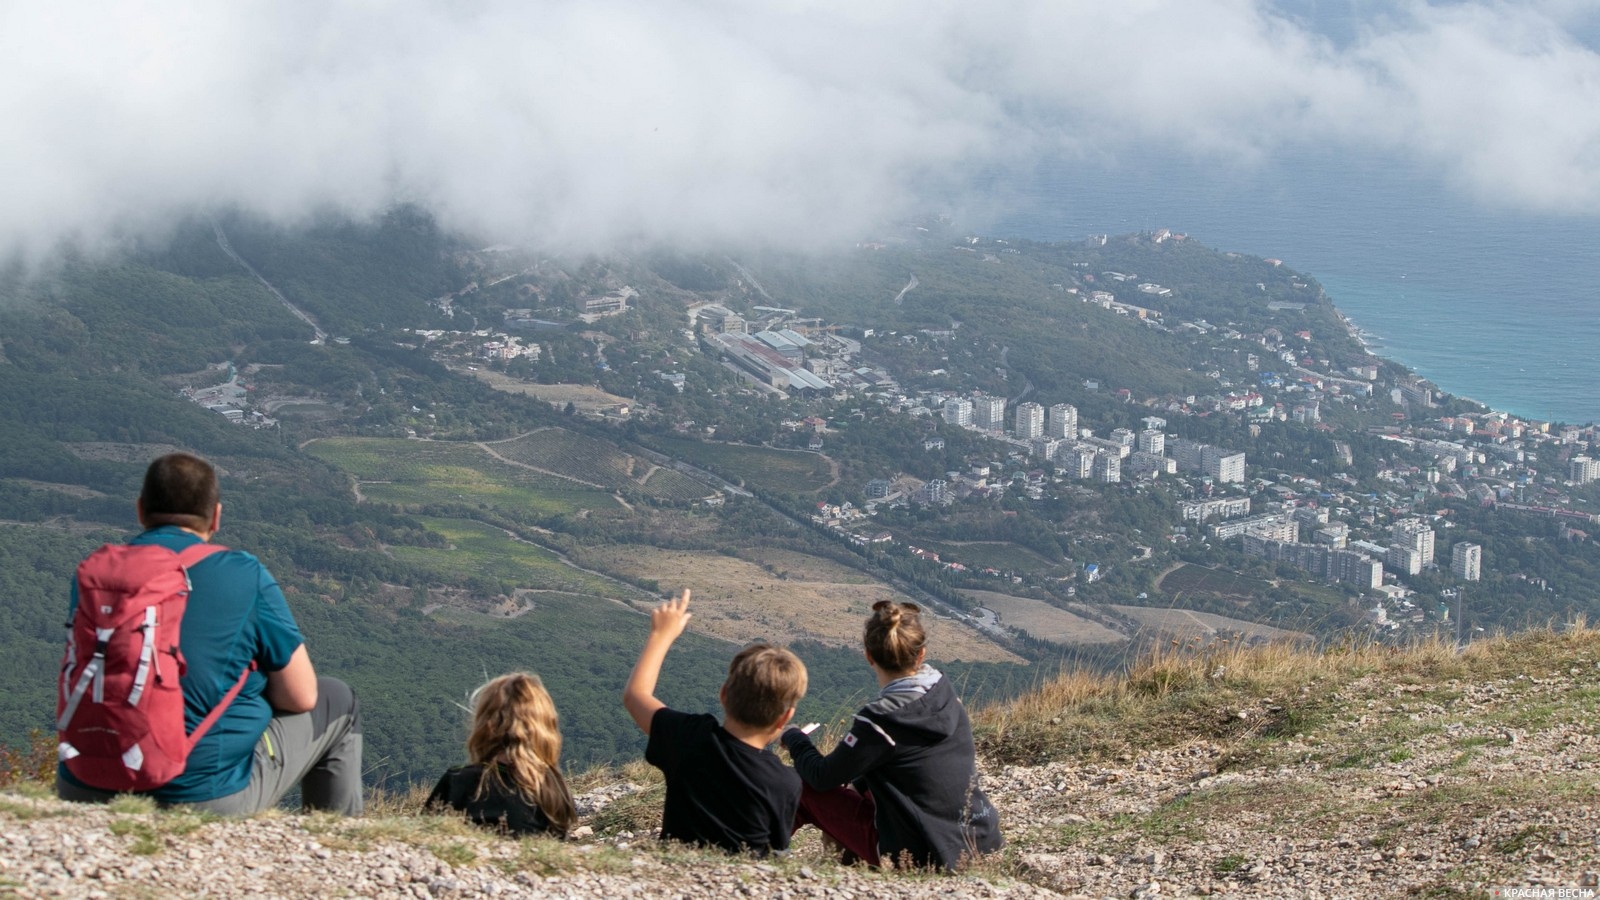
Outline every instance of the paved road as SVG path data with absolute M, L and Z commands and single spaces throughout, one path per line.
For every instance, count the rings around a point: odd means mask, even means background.
M 918 280 L 913 272 L 908 282 L 895 297 L 893 302 L 897 305 L 901 305 L 905 295 L 919 285 Z
M 312 328 L 315 336 L 312 343 L 326 343 L 327 335 L 310 316 L 291 302 L 236 252 L 231 246 L 220 224 L 212 223 L 217 244 L 228 256 L 264 285 L 274 297 L 280 301 L 289 311 Z

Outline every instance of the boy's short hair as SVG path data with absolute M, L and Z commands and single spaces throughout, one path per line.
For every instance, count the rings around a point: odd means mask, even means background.
M 199 457 L 188 453 L 176 452 L 157 458 L 147 468 L 140 496 L 142 512 L 146 526 L 170 524 L 197 530 L 209 528 L 220 494 L 218 482 L 214 467 Z
M 728 717 L 753 727 L 774 726 L 805 694 L 808 683 L 807 671 L 802 661 L 789 650 L 764 643 L 757 643 L 743 649 L 731 661 L 723 690 L 724 709 Z

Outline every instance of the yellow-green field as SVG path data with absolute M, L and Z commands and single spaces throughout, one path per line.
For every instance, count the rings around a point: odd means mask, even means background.
M 450 543 L 448 548 L 393 546 L 389 552 L 397 559 L 453 576 L 480 576 L 514 583 L 517 587 L 568 591 L 573 593 L 618 596 L 633 592 L 628 587 L 564 564 L 555 553 L 543 547 L 517 539 L 498 528 L 478 522 L 457 519 L 421 518 L 421 522 L 430 530 L 444 537 Z
M 308 443 L 306 451 L 355 476 L 362 499 L 406 506 L 459 503 L 548 514 L 568 513 L 583 509 L 608 510 L 621 508 L 609 493 L 567 479 L 512 465 L 495 458 L 476 444 L 377 438 L 327 438 Z

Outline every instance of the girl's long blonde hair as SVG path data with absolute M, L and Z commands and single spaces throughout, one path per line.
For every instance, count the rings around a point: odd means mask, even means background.
M 565 835 L 575 823 L 576 815 L 570 791 L 558 765 L 562 741 L 556 708 L 538 676 L 522 672 L 499 676 L 478 688 L 472 695 L 473 723 L 466 745 L 470 762 L 484 767 L 477 794 L 482 797 L 492 786 L 515 791 L 540 807 L 555 833 Z M 500 765 L 509 771 L 512 783 L 506 784 Z

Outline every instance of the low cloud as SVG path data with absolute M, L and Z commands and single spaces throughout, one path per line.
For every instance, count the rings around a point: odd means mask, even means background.
M 0 14 L 0 186 L 0 246 L 38 255 L 67 238 L 93 243 L 223 204 L 288 221 L 331 207 L 359 216 L 410 199 L 483 236 L 578 250 L 640 240 L 703 246 L 732 241 L 829 241 L 854 238 L 885 220 L 962 201 L 976 171 L 1068 156 L 1091 164 L 1149 148 L 1240 165 L 1270 165 L 1278 152 L 1321 143 L 1422 164 L 1482 202 L 1543 213 L 1592 214 L 1600 205 L 1600 57 L 1581 37 L 1597 17 L 1577 1 L 1350 4 L 1362 13 L 1333 35 L 1268 3 L 1245 0 L 1016 0 L 1012 2 L 746 3 L 722 0 L 668 4 L 637 2 L 279 2 L 103 4 L 63 0 L 49 4 L 8 4 Z

